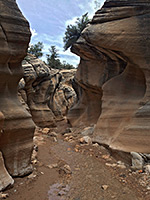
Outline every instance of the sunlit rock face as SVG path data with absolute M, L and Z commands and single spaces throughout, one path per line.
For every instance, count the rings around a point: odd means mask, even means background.
M 82 35 L 72 49 L 73 52 L 79 55 L 81 59 L 75 79 L 77 84 L 80 86 L 80 91 L 82 91 L 79 96 L 78 105 L 70 111 L 68 118 L 73 125 L 77 124 L 79 121 L 89 123 L 93 122 L 90 118 L 95 118 L 96 127 L 94 131 L 94 141 L 107 145 L 113 149 L 117 149 L 125 151 L 150 152 L 150 122 L 150 58 L 149 54 L 150 48 L 150 1 L 134 0 L 122 0 L 118 1 L 112 0 L 107 0 L 102 8 L 96 12 L 91 23 L 88 26 L 83 32 Z M 91 110 L 87 110 L 92 103 Z M 84 95 L 92 91 L 92 94 Z M 92 101 L 88 100 L 92 97 Z
M 42 127 L 52 127 L 56 126 L 56 121 L 62 120 L 68 111 L 71 106 L 73 105 L 76 100 L 76 96 L 75 92 L 72 87 L 71 83 L 73 78 L 76 71 L 75 69 L 69 70 L 63 70 L 53 69 L 48 66 L 42 61 L 34 56 L 29 54 L 24 60 L 22 64 L 24 71 L 24 77 L 19 83 L 19 95 L 22 99 L 21 102 L 23 102 L 26 108 L 31 114 L 33 120 L 37 126 Z
M 71 108 L 76 102 L 76 95 L 75 91 L 72 86 L 72 84 L 76 71 L 76 69 L 63 69 L 58 72 L 61 74 L 61 80 L 59 86 L 54 95 L 54 100 L 50 102 L 54 103 L 52 104 L 58 106 L 60 111 L 63 116 L 67 116 L 66 115 Z M 54 114 L 55 112 L 57 117 L 57 114 L 54 109 Z
M 51 80 L 50 79 L 50 70 L 42 61 L 31 55 L 28 55 L 24 61 L 23 60 L 24 77 L 19 84 L 20 88 L 19 92 L 20 91 L 24 100 L 27 104 L 33 120 L 37 126 L 42 127 L 51 127 L 56 125 L 55 121 L 55 117 L 53 113 L 49 108 L 47 104 L 49 100 L 50 94 L 53 93 L 54 87 Z M 23 91 L 25 92 L 23 95 Z
M 17 89 L 19 80 L 23 77 L 23 71 L 21 65 L 22 60 L 26 54 L 27 49 L 30 38 L 29 24 L 23 16 L 18 7 L 15 0 L 0 0 L 0 39 L 1 43 L 0 48 L 0 112 L 0 150 L 3 154 L 5 165 L 9 173 L 14 176 L 23 175 L 29 173 L 32 169 L 30 163 L 31 154 L 32 150 L 32 139 L 34 131 L 34 124 L 29 113 L 24 109 L 18 99 L 17 94 Z

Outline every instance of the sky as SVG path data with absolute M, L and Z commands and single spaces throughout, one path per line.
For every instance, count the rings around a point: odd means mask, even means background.
M 60 54 L 60 59 L 61 61 L 65 61 L 70 64 L 72 64 L 76 67 L 78 65 L 79 61 L 79 57 L 74 54 L 69 51 L 71 50 L 64 51 L 63 46 L 64 46 L 63 39 L 67 25 L 75 23 L 76 19 L 77 18 L 88 12 L 90 19 L 93 16 L 96 10 L 94 0 L 16 0 L 19 7 L 23 14 L 29 22 L 32 35 L 30 44 L 34 44 L 38 42 L 43 42 L 44 46 L 44 47 L 43 51 L 44 55 L 41 59 L 46 61 L 46 55 L 50 52 L 47 50 L 51 47 L 49 46 L 55 45 L 58 50 L 59 56 Z M 99 0 L 100 6 L 102 6 L 104 2 L 104 0 Z

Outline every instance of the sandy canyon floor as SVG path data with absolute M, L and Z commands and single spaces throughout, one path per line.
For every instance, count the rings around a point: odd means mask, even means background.
M 150 176 L 140 171 L 135 172 L 131 171 L 130 166 L 124 164 L 120 161 L 115 160 L 110 154 L 107 149 L 97 144 L 83 144 L 79 141 L 82 137 L 80 128 L 68 129 L 66 121 L 63 121 L 58 123 L 58 127 L 56 128 L 50 129 L 50 131 L 39 129 L 35 132 L 34 142 L 35 140 L 35 148 L 33 162 L 34 169 L 33 173 L 28 176 L 21 178 L 15 178 L 15 183 L 12 189 L 11 187 L 2 193 L 8 194 L 7 200 L 112 200 L 110 199 L 119 200 L 150 200 L 150 189 L 149 184 Z

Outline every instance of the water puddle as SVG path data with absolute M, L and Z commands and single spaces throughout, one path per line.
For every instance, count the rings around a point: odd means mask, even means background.
M 52 184 L 54 185 L 50 186 L 50 190 L 48 192 L 48 196 L 49 200 L 65 200 L 66 196 L 70 189 L 70 187 L 71 186 L 62 184 L 58 183 L 55 183 L 57 184 Z

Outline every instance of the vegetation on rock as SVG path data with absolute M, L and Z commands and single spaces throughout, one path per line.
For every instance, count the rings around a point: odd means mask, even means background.
M 65 62 L 64 60 L 63 63 L 60 61 L 58 51 L 55 46 L 51 46 L 49 50 L 50 54 L 48 54 L 46 55 L 47 59 L 47 65 L 48 65 L 53 68 L 58 69 L 72 69 L 74 68 L 73 65 L 70 64 Z
M 58 50 L 57 50 L 55 46 L 51 46 L 49 49 L 49 54 L 46 54 L 47 62 L 44 63 L 47 64 L 50 68 L 61 69 L 74 69 L 74 66 L 68 63 L 66 63 L 66 61 L 61 62 L 59 58 Z M 41 42 L 37 42 L 39 43 L 30 46 L 28 50 L 28 54 L 29 53 L 33 55 L 37 58 L 41 57 L 43 56 L 43 52 L 42 51 L 44 47 L 43 43 Z M 27 59 L 26 57 L 25 59 Z
M 43 43 L 42 42 L 38 42 L 38 43 L 33 45 L 33 44 L 30 45 L 28 49 L 28 53 L 33 54 L 31 55 L 35 55 L 35 57 L 39 58 L 43 56 L 43 52 L 42 51 L 44 47 Z
M 71 25 L 68 25 L 66 29 L 65 36 L 63 39 L 64 43 L 64 50 L 66 50 L 70 47 L 77 41 L 80 36 L 82 32 L 85 28 L 89 22 L 91 20 L 88 17 L 88 13 L 87 13 L 83 15 L 82 16 L 81 18 L 77 18 L 76 23 L 75 21 L 75 25 L 69 24 Z

